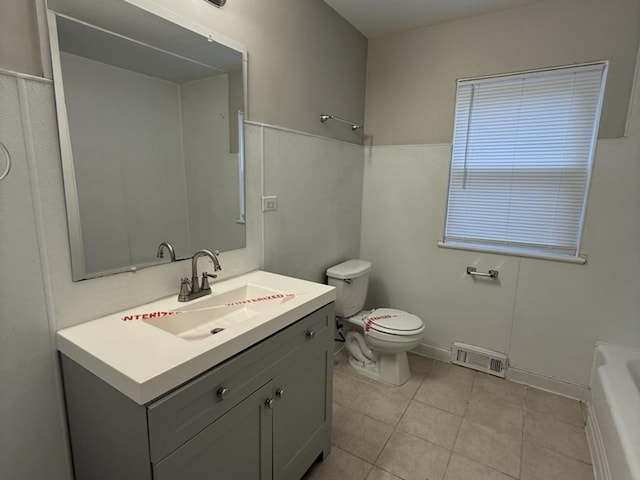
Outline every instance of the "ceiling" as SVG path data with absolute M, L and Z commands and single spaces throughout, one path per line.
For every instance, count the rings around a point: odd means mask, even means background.
M 536 3 L 543 0 L 396 0 L 323 0 L 368 38 L 378 37 L 413 28 L 456 20 L 529 4 Z

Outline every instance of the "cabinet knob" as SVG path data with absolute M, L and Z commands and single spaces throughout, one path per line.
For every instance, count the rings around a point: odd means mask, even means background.
M 315 331 L 311 330 L 308 330 L 306 333 L 306 337 L 309 339 L 313 339 L 315 336 Z
M 270 398 L 265 401 L 265 406 L 270 409 L 274 408 L 273 407 L 274 399 L 272 398 Z
M 276 390 L 276 396 L 280 398 L 284 398 L 283 397 L 285 393 L 285 389 L 281 387 Z
M 217 392 L 217 395 L 220 400 L 225 400 L 230 394 L 230 389 L 226 388 L 219 388 Z

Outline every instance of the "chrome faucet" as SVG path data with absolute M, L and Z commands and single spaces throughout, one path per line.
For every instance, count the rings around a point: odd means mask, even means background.
M 210 294 L 211 290 L 209 283 L 209 278 L 217 278 L 217 275 L 203 272 L 201 282 L 199 282 L 199 278 L 197 270 L 197 261 L 200 257 L 205 256 L 209 257 L 213 263 L 215 272 L 222 270 L 221 266 L 218 259 L 219 251 L 212 252 L 208 250 L 204 249 L 196 252 L 192 258 L 192 275 L 191 280 L 184 278 L 181 281 L 181 286 L 178 301 L 185 302 Z
M 171 262 L 175 262 L 176 258 L 175 251 L 172 245 L 168 242 L 163 242 L 159 245 L 156 256 L 158 258 L 164 258 L 164 250 L 165 248 L 169 251 Z

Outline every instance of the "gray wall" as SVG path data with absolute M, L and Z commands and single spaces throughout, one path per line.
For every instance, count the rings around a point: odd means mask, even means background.
M 342 125 L 329 122 L 323 125 L 319 121 L 319 114 L 326 111 L 362 124 L 364 117 L 365 78 L 367 39 L 321 0 L 230 1 L 223 8 L 219 9 L 203 1 L 191 2 L 178 2 L 171 0 L 129 0 L 148 9 L 165 8 L 191 21 L 204 25 L 246 46 L 250 63 L 248 79 L 248 119 L 357 143 L 363 141 L 361 132 L 354 132 Z M 43 4 L 44 0 L 24 0 L 19 2 L 3 2 L 0 8 L 0 67 L 38 75 L 42 72 L 33 3 Z
M 369 44 L 365 124 L 368 142 L 378 145 L 443 143 L 451 142 L 456 79 L 608 59 L 610 63 L 599 138 L 623 137 L 640 31 L 640 4 L 635 0 L 548 0 L 539 3 L 462 20 L 412 30 L 371 40 Z
M 42 65 L 40 54 L 39 38 L 36 17 L 36 6 L 34 1 L 22 1 L 0 1 L 0 67 L 12 71 L 26 73 L 38 76 L 42 75 Z
M 71 480 L 66 433 L 57 375 L 54 331 L 167 295 L 177 294 L 180 278 L 190 274 L 190 262 L 178 262 L 129 273 L 72 283 L 64 198 L 52 85 L 28 78 L 23 102 L 33 106 L 28 119 L 17 115 L 18 90 L 1 84 L 0 141 L 9 143 L 16 162 L 8 180 L 0 181 L 0 283 L 0 352 L 0 479 L 25 480 L 44 478 L 52 480 Z M 356 142 L 362 138 L 342 125 L 321 125 L 317 115 L 324 110 L 359 121 L 363 118 L 366 39 L 320 0 L 262 2 L 254 0 L 243 2 L 230 1 L 225 8 L 219 10 L 202 2 L 163 2 L 164 6 L 195 22 L 203 23 L 248 46 L 250 118 Z M 260 211 L 260 197 L 263 193 L 262 160 L 305 155 L 304 151 L 291 150 L 287 141 L 269 145 L 263 142 L 263 126 L 247 126 L 247 248 L 221 253 L 222 279 L 263 266 L 263 217 Z M 27 54 L 19 47 L 25 42 L 37 41 L 35 29 L 21 27 L 11 31 L 0 27 L 0 45 L 10 45 L 34 61 L 39 56 L 35 53 Z M 312 270 L 298 269 L 299 275 L 318 278 L 328 263 L 341 260 L 347 253 L 335 242 Z M 23 67 L 2 54 L 0 67 L 38 74 L 41 68 Z M 349 211 L 358 217 L 361 179 L 359 173 L 353 177 L 354 202 Z M 356 145 L 338 143 L 337 151 L 351 161 Z M 36 141 L 27 175 L 25 138 Z M 274 192 L 285 199 L 299 187 L 291 183 Z M 352 252 L 358 246 L 357 227 L 346 242 Z M 324 181 L 335 182 L 342 171 L 337 166 Z M 325 207 L 334 213 L 337 201 L 329 201 Z M 334 144 L 333 140 L 317 140 L 320 152 L 324 143 Z M 296 146 L 300 134 L 288 133 Z M 10 75 L 8 85 L 23 82 Z M 303 221 L 294 215 L 290 228 Z M 288 267 L 287 259 L 274 265 Z M 324 160 L 315 154 L 316 163 Z M 283 208 L 293 206 L 286 200 Z

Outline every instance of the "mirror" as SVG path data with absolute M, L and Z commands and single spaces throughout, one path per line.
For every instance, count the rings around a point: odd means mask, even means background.
M 245 247 L 243 128 L 244 121 L 246 53 L 121 1 L 108 0 L 96 8 L 71 8 L 73 14 L 49 11 L 49 20 L 68 219 L 74 281 L 151 266 L 170 261 L 156 257 L 160 242 L 171 242 L 178 259 L 187 258 L 201 248 L 223 251 Z

